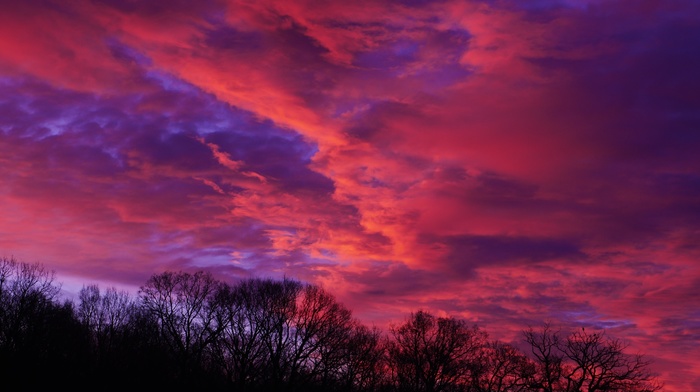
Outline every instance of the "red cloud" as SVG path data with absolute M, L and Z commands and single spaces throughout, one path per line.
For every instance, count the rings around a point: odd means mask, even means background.
M 1 204 L 7 213 L 0 223 L 0 247 L 21 258 L 42 259 L 66 274 L 139 285 L 154 270 L 208 267 L 231 279 L 250 274 L 290 274 L 327 285 L 363 317 L 385 324 L 422 305 L 503 330 L 503 338 L 517 339 L 519 329 L 545 318 L 608 327 L 659 359 L 663 372 L 680 369 L 668 389 L 684 390 L 700 372 L 681 352 L 694 347 L 699 315 L 686 311 L 697 307 L 698 207 L 697 66 L 698 7 L 682 2 L 640 4 L 636 2 L 416 2 L 211 2 L 183 3 L 78 2 L 67 4 L 24 2 L 6 8 L 0 17 L 0 146 Z

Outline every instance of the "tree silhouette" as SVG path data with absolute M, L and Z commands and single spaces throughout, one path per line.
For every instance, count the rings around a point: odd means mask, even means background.
M 42 388 L 56 382 L 75 379 L 76 385 L 80 383 L 78 376 L 84 370 L 87 359 L 87 342 L 78 323 L 73 317 L 73 308 L 70 301 L 60 305 L 56 299 L 61 287 L 54 282 L 54 272 L 45 270 L 40 264 L 21 263 L 12 258 L 0 258 L 0 377 L 5 385 L 23 385 L 28 388 Z
M 291 364 L 290 383 L 295 384 L 307 385 L 312 381 L 318 381 L 323 385 L 329 385 L 333 383 L 336 375 L 345 364 L 344 348 L 348 343 L 352 333 L 353 323 L 351 311 L 336 301 L 332 295 L 320 287 L 306 284 L 300 294 L 295 320 L 293 354 Z
M 641 391 L 645 392 L 658 390 L 662 387 L 653 381 L 654 376 L 648 371 L 649 363 L 642 355 L 628 355 L 623 352 L 628 346 L 618 339 L 607 338 L 604 331 L 591 333 L 583 329 L 572 332 L 566 339 L 561 349 L 569 363 L 564 370 L 563 375 L 567 385 L 567 391 L 578 391 L 583 390 L 588 392 L 609 391 Z
M 289 389 L 307 387 L 314 383 L 330 385 L 335 383 L 336 376 L 346 361 L 345 348 L 351 336 L 354 325 L 350 311 L 336 301 L 333 296 L 321 288 L 289 279 L 278 281 L 267 279 L 249 279 L 231 288 L 222 288 L 217 296 L 219 322 L 222 327 L 222 334 L 213 347 L 213 356 L 231 381 L 241 389 L 265 386 L 274 389 Z
M 12 258 L 1 258 L 0 263 L 0 377 L 6 385 L 19 385 L 28 390 L 52 387 L 91 388 L 107 379 L 111 387 L 118 390 L 138 388 L 258 391 L 415 392 L 651 392 L 663 390 L 644 356 L 626 354 L 627 345 L 618 339 L 607 337 L 605 331 L 577 330 L 565 335 L 548 324 L 522 331 L 529 350 L 522 352 L 511 344 L 489 340 L 486 332 L 455 317 L 437 317 L 422 309 L 385 333 L 376 327 L 369 328 L 353 317 L 352 312 L 321 287 L 286 278 L 281 280 L 251 278 L 231 284 L 216 280 L 209 273 L 166 272 L 150 276 L 135 297 L 111 287 L 102 292 L 96 284 L 82 287 L 77 307 L 70 301 L 58 303 L 59 284 L 54 283 L 54 275 L 38 264 L 21 263 Z
M 449 317 L 438 318 L 423 310 L 411 314 L 406 322 L 398 327 L 390 329 L 393 339 L 388 344 L 390 363 L 395 376 L 396 387 L 401 391 L 422 392 L 436 392 L 450 390 L 471 384 L 474 370 L 477 365 L 479 350 L 485 343 L 486 334 L 477 327 L 468 327 L 465 321 Z
M 118 338 L 118 334 L 126 328 L 135 309 L 136 304 L 126 291 L 117 291 L 114 287 L 106 289 L 103 294 L 95 283 L 94 284 L 83 287 L 79 293 L 79 298 L 80 302 L 77 311 L 77 315 L 80 321 L 89 331 L 96 345 L 104 349 L 109 349 L 115 342 Z
M 538 373 L 536 377 L 537 382 L 533 384 L 533 390 L 573 392 L 595 392 L 610 391 L 633 392 L 652 392 L 661 390 L 662 386 L 649 370 L 650 364 L 642 355 L 630 355 L 624 352 L 627 347 L 621 340 L 606 337 L 604 331 L 590 333 L 584 329 L 574 331 L 564 338 L 560 336 L 560 330 L 553 330 L 549 324 L 545 324 L 538 332 L 530 328 L 524 332 L 525 340 L 529 343 L 537 365 Z
M 473 379 L 472 390 L 480 392 L 521 392 L 528 391 L 533 382 L 536 370 L 534 363 L 521 352 L 513 346 L 499 341 L 489 341 L 482 349 L 475 372 Z
M 271 339 L 271 330 L 265 320 L 266 305 L 271 300 L 267 297 L 276 292 L 283 292 L 272 287 L 280 283 L 269 280 L 251 279 L 242 282 L 235 286 L 225 285 L 221 287 L 216 296 L 217 321 L 222 327 L 222 333 L 213 345 L 211 351 L 213 360 L 228 380 L 234 384 L 238 390 L 249 390 L 263 383 L 263 372 L 268 367 L 269 351 L 267 342 Z
M 210 274 L 200 271 L 193 274 L 181 272 L 169 272 L 153 275 L 139 291 L 139 295 L 143 307 L 154 315 L 159 325 L 162 339 L 166 342 L 179 362 L 179 370 L 184 382 L 193 382 L 197 372 L 202 368 L 203 355 L 208 346 L 218 339 L 221 329 L 217 322 L 216 311 L 214 304 L 215 296 L 220 285 Z
M 386 352 L 381 330 L 376 327 L 370 328 L 356 321 L 353 327 L 351 334 L 344 347 L 343 353 L 344 363 L 337 371 L 338 382 L 341 390 L 348 391 L 363 391 L 370 392 L 379 390 L 388 381 L 386 376 L 387 364 Z
M 535 380 L 532 385 L 532 389 L 536 391 L 552 392 L 562 390 L 561 382 L 562 378 L 563 354 L 560 349 L 561 344 L 560 337 L 560 331 L 555 331 L 549 323 L 545 323 L 538 332 L 531 327 L 523 332 L 525 340 L 530 346 L 532 355 L 534 356 L 537 371 L 535 376 Z

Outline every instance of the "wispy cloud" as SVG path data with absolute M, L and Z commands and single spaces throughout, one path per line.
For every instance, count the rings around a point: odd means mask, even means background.
M 30 261 L 40 261 L 67 277 L 138 286 L 156 271 L 206 268 L 229 280 L 247 276 L 292 276 L 328 286 L 363 319 L 384 324 L 422 306 L 467 318 L 515 340 L 519 329 L 551 318 L 569 324 L 607 327 L 656 359 L 671 391 L 687 390 L 700 382 L 700 369 L 688 359 L 697 347 L 700 323 L 698 295 L 700 244 L 699 78 L 700 8 L 690 2 L 586 1 L 487 2 L 481 1 L 238 2 L 60 2 L 46 1 L 17 2 L 0 12 L 0 190 L 0 251 Z

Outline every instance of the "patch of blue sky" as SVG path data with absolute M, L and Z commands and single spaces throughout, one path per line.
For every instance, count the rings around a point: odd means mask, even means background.
M 254 266 L 253 260 L 257 257 L 257 253 L 239 249 L 233 250 L 232 248 L 223 246 L 211 246 L 206 248 L 197 250 L 191 257 L 190 266 L 204 269 L 209 268 L 213 268 L 232 265 L 247 270 Z
M 605 330 L 630 328 L 634 328 L 636 324 L 630 320 L 610 318 L 600 314 L 592 310 L 580 310 L 578 311 L 569 311 L 561 313 L 564 317 L 560 319 L 569 320 L 580 327 L 589 328 L 595 330 Z

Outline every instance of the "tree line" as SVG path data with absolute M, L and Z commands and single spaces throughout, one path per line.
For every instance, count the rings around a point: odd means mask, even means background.
M 523 329 L 523 349 L 490 338 L 484 329 L 456 317 L 438 317 L 423 309 L 411 313 L 404 321 L 386 331 L 364 325 L 326 289 L 292 279 L 251 278 L 232 284 L 220 281 L 205 272 L 164 272 L 151 276 L 134 296 L 111 287 L 103 290 L 96 285 L 85 285 L 76 300 L 59 301 L 60 286 L 55 282 L 54 273 L 37 264 L 22 263 L 12 258 L 1 258 L 0 263 L 0 377 L 4 385 L 18 385 L 26 389 L 65 386 L 75 389 L 101 389 L 148 388 L 214 391 L 509 392 L 656 392 L 663 389 L 644 356 L 628 354 L 626 344 L 599 331 L 576 330 L 567 334 L 549 324 Z

